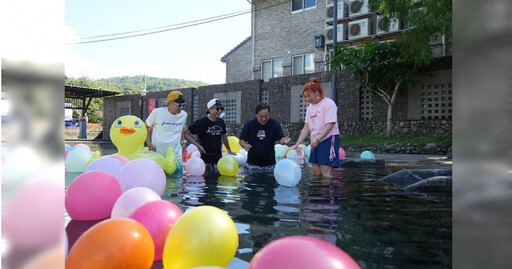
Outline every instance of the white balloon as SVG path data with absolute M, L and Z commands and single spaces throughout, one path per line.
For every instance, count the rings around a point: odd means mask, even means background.
M 191 156 L 192 157 L 197 157 L 201 158 L 201 155 L 199 150 L 195 151 L 194 151 Z
M 286 148 L 283 145 L 277 144 L 275 146 L 275 157 L 278 158 L 282 158 L 284 157 L 286 152 Z
M 239 166 L 243 166 L 247 161 L 247 154 L 244 150 L 244 152 L 241 151 L 235 155 L 234 156 L 237 161 L 239 165 Z
M 205 170 L 205 164 L 203 160 L 199 157 L 192 156 L 185 164 L 186 171 L 187 171 L 189 175 L 194 176 L 201 176 L 204 174 Z
M 274 169 L 274 176 L 279 184 L 283 186 L 290 187 L 297 185 L 301 178 L 301 170 L 300 166 L 297 162 L 290 159 L 283 159 L 277 163 Z
M 111 215 L 111 219 L 118 218 L 125 218 L 129 216 L 135 209 L 144 204 L 151 201 L 161 200 L 161 197 L 154 191 L 148 188 L 144 187 L 136 187 L 130 189 L 125 192 L 118 198 L 113 207 Z

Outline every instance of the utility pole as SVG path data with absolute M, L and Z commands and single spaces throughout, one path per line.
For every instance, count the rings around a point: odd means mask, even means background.
M 140 117 L 143 121 L 143 110 L 144 98 L 146 95 L 146 76 L 144 75 L 142 80 L 143 84 L 142 90 L 141 90 L 140 107 Z
M 338 16 L 337 12 L 338 0 L 333 0 L 333 47 L 332 45 L 333 50 L 332 55 L 328 58 L 332 60 L 335 54 L 335 49 L 334 49 L 337 44 L 337 20 Z M 338 105 L 337 99 L 336 80 L 336 72 L 333 72 L 332 75 L 331 83 L 332 95 L 332 100 L 336 103 L 334 104 Z M 331 67 L 331 72 L 332 70 L 332 65 Z

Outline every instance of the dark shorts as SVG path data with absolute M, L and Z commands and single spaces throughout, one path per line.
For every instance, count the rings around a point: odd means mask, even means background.
M 261 173 L 273 172 L 275 167 L 275 163 L 274 165 L 266 166 L 259 166 L 246 163 L 245 165 L 244 163 L 244 170 L 248 172 L 263 172 Z
M 310 155 L 309 162 L 313 164 L 325 165 L 329 165 L 335 167 L 339 167 L 339 152 L 340 142 L 339 135 L 335 135 L 328 138 L 321 142 L 316 149 L 311 151 Z

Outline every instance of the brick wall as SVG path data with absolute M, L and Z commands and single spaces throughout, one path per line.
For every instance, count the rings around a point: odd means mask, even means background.
M 281 122 L 285 131 L 292 139 L 296 139 L 303 126 L 303 122 L 295 123 L 290 123 L 291 113 L 300 113 L 291 110 L 291 88 L 298 85 L 302 87 L 305 83 L 309 82 L 311 77 L 318 77 L 322 83 L 330 83 L 332 74 L 328 72 L 320 72 L 312 74 L 289 76 L 271 79 L 267 82 L 255 80 L 207 86 L 196 88 L 179 89 L 184 93 L 187 103 L 185 110 L 189 114 L 188 123 L 192 122 L 193 99 L 197 95 L 197 119 L 205 116 L 207 102 L 219 93 L 234 92 L 241 92 L 241 105 L 239 103 L 240 123 L 228 125 L 228 135 L 239 135 L 243 123 L 254 117 L 254 108 L 259 103 L 262 90 L 268 90 L 268 102 L 271 108 L 270 116 Z M 355 82 L 350 77 L 350 73 L 346 71 L 337 72 L 338 119 L 341 135 L 358 134 L 384 134 L 387 106 L 378 96 L 374 96 L 373 119 L 368 121 L 362 121 L 360 117 L 360 92 L 354 90 Z M 422 85 L 407 90 L 402 89 L 396 101 L 393 113 L 393 135 L 437 135 L 450 134 L 452 127 L 451 119 L 438 119 L 422 120 L 417 117 L 418 106 L 421 106 L 421 96 L 413 93 Z M 140 109 L 139 105 L 140 95 L 127 95 L 105 98 L 104 107 L 104 136 L 107 140 L 110 126 L 116 117 L 116 103 L 130 101 L 131 114 L 140 116 Z M 440 70 L 419 74 L 419 78 L 430 84 L 440 82 L 451 81 L 451 70 Z M 150 92 L 144 99 L 144 112 L 143 119 L 147 119 L 147 98 L 165 98 L 169 92 Z
M 248 81 L 252 79 L 252 73 L 251 69 L 252 61 L 252 39 L 248 39 L 242 44 L 227 55 L 225 59 L 226 69 L 226 83 L 236 82 L 241 81 Z
M 283 76 L 290 76 L 292 73 L 292 56 L 302 54 L 315 53 L 315 71 L 324 71 L 324 50 L 314 48 L 314 36 L 320 34 L 325 34 L 325 1 L 316 1 L 317 6 L 315 8 L 291 14 L 291 1 L 276 6 L 277 1 L 267 0 L 253 1 L 257 11 L 253 13 L 255 24 L 253 36 L 255 39 L 255 56 L 253 70 L 255 70 L 254 79 L 261 79 L 261 61 L 279 58 L 283 58 Z

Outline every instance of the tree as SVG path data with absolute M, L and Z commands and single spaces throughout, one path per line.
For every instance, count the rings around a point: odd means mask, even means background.
M 428 65 L 434 59 L 430 50 L 430 41 L 439 35 L 444 35 L 447 40 L 451 40 L 452 30 L 452 0 L 369 0 L 369 3 L 373 10 L 376 10 L 388 20 L 391 16 L 400 20 L 398 21 L 406 22 L 409 27 L 406 33 L 397 38 L 403 45 L 402 52 L 404 56 L 413 62 L 416 67 Z
M 451 40 L 452 28 L 452 0 L 370 0 L 369 3 L 373 10 L 378 10 L 386 19 L 395 18 L 408 23 L 409 29 L 402 35 L 389 42 L 368 42 L 357 48 L 347 48 L 342 42 L 335 47 L 335 55 L 330 62 L 333 72 L 340 70 L 342 66 L 352 72 L 352 76 L 358 81 L 356 89 L 368 88 L 373 93 L 381 97 L 388 104 L 387 115 L 386 137 L 391 136 L 392 120 L 392 109 L 397 95 L 400 88 L 416 84 L 417 80 L 414 73 L 432 62 L 433 58 L 430 48 L 430 42 L 436 35 L 444 35 L 447 40 Z
M 404 86 L 414 85 L 417 81 L 415 74 L 415 66 L 414 61 L 406 57 L 402 50 L 404 45 L 401 41 L 387 42 L 373 42 L 365 42 L 361 47 L 356 48 L 352 47 L 337 46 L 335 55 L 330 63 L 334 71 L 341 69 L 341 65 L 352 73 L 352 77 L 357 80 L 356 91 L 366 87 L 373 93 L 381 97 L 387 103 L 387 117 L 386 136 L 391 137 L 392 119 L 392 109 L 399 90 Z

